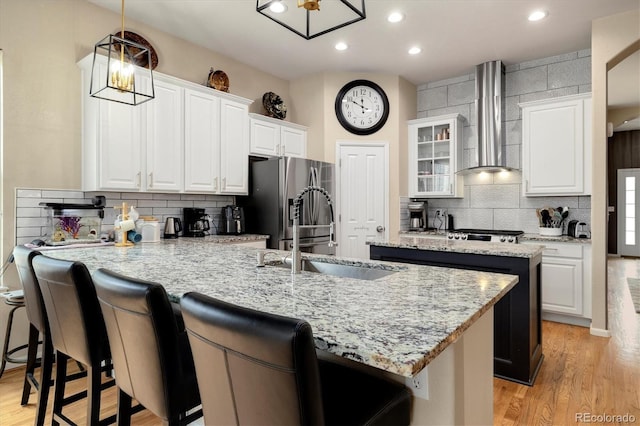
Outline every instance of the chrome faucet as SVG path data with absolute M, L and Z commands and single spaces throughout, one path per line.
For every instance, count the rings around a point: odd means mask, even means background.
M 299 246 L 299 228 L 314 228 L 329 227 L 329 238 L 328 247 L 338 246 L 335 240 L 335 232 L 334 213 L 331 198 L 328 192 L 324 188 L 313 186 L 309 186 L 301 191 L 296 197 L 293 202 L 294 209 L 293 226 L 293 239 L 291 273 L 294 274 L 298 274 L 302 267 L 302 258 Z M 330 209 L 330 225 L 299 225 L 299 219 L 300 214 L 299 209 L 301 200 L 304 195 L 310 192 L 318 192 L 325 196 Z

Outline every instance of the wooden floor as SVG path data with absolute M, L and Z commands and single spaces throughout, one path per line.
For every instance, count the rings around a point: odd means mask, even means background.
M 633 424 L 640 424 L 640 314 L 635 313 L 625 277 L 640 277 L 640 260 L 610 257 L 608 263 L 609 302 L 609 327 L 612 338 L 593 337 L 586 328 L 543 321 L 543 351 L 545 358 L 533 388 L 494 378 L 494 425 L 571 425 L 588 422 L 576 422 L 578 413 L 588 413 L 592 415 L 630 415 L 635 417 Z M 591 424 L 624 424 L 624 422 L 603 422 L 596 418 Z
M 507 425 L 573 425 L 587 422 L 576 422 L 576 414 L 635 416 L 635 424 L 640 424 L 640 314 L 635 314 L 626 283 L 626 276 L 640 277 L 640 260 L 609 258 L 609 314 L 611 338 L 603 338 L 590 335 L 587 328 L 543 321 L 543 351 L 546 356 L 533 388 L 494 378 L 494 424 Z M 22 407 L 19 402 L 23 377 L 23 368 L 6 371 L 0 380 L 0 426 L 33 425 L 35 407 L 33 394 L 28 406 Z M 132 423 L 136 425 L 156 425 L 161 423 L 158 418 L 144 411 L 134 416 Z M 84 402 L 80 401 L 69 407 L 68 415 L 82 424 L 86 416 Z M 103 414 L 107 415 L 115 412 L 115 391 L 111 387 L 103 400 Z M 614 419 L 606 424 L 626 424 Z M 591 420 L 591 424 L 603 424 L 596 418 Z M 51 424 L 48 415 L 44 424 Z

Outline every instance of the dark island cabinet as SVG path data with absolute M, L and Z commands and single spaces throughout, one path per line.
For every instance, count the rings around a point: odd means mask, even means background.
M 511 257 L 409 248 L 382 246 L 371 244 L 370 249 L 370 259 L 388 261 L 510 274 L 519 276 L 519 282 L 494 307 L 494 376 L 532 386 L 543 360 L 542 345 L 541 314 L 541 256 L 531 257 Z

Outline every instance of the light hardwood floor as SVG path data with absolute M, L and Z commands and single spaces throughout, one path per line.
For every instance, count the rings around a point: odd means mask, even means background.
M 545 358 L 534 386 L 530 387 L 494 378 L 494 424 L 507 425 L 572 425 L 587 422 L 577 422 L 578 413 L 588 413 L 592 415 L 629 415 L 635 417 L 635 424 L 640 424 L 640 314 L 635 313 L 625 277 L 640 277 L 640 260 L 610 257 L 608 264 L 610 338 L 591 336 L 587 328 L 543 321 L 543 351 Z M 624 424 L 622 421 L 607 424 Z M 596 424 L 604 423 L 591 421 Z
M 588 329 L 543 321 L 543 349 L 545 359 L 534 386 L 530 387 L 494 378 L 494 424 L 505 425 L 575 425 L 577 413 L 588 413 L 592 415 L 629 415 L 635 417 L 635 424 L 640 424 L 640 315 L 634 312 L 626 282 L 626 276 L 640 277 L 640 260 L 609 258 L 609 312 L 611 339 L 591 336 Z M 0 380 L 0 425 L 5 426 L 33 424 L 35 407 L 33 394 L 29 406 L 21 407 L 19 403 L 24 369 L 18 368 L 6 372 Z M 136 425 L 157 425 L 160 419 L 145 411 L 134 415 L 132 423 Z M 79 401 L 71 406 L 68 414 L 81 424 L 86 417 L 84 401 Z M 102 412 L 106 415 L 115 412 L 115 393 L 113 387 L 105 395 Z M 50 419 L 48 415 L 44 424 L 49 424 Z M 625 424 L 614 421 L 606 424 Z M 74 386 L 78 387 L 84 384 L 76 382 Z M 591 424 L 603 424 L 592 420 Z

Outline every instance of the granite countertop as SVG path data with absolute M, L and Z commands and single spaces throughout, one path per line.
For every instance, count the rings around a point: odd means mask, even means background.
M 563 243 L 586 244 L 591 244 L 591 239 L 583 238 L 577 238 L 571 237 L 567 235 L 557 236 L 545 236 L 534 233 L 529 234 L 525 234 L 520 237 L 520 241 L 532 241 L 544 243 L 545 242 L 559 242 Z
M 496 242 L 466 241 L 462 241 L 434 238 L 427 238 L 419 236 L 409 236 L 403 234 L 387 242 L 370 241 L 366 244 L 381 246 L 399 248 L 406 248 L 419 250 L 440 251 L 486 255 L 490 255 L 510 257 L 533 258 L 542 255 L 543 245 L 534 245 L 512 244 Z
M 318 255 L 303 255 L 307 258 L 344 264 L 362 265 L 398 271 L 393 274 L 371 281 L 337 277 L 308 271 L 292 276 L 289 269 L 277 266 L 256 267 L 258 249 L 230 244 L 209 244 L 193 239 L 177 239 L 156 244 L 138 245 L 128 248 L 109 246 L 97 248 L 72 248 L 45 252 L 48 256 L 84 262 L 92 273 L 99 268 L 106 268 L 128 276 L 141 278 L 161 283 L 171 295 L 178 297 L 189 291 L 196 291 L 246 307 L 307 320 L 312 326 L 317 348 L 377 368 L 410 378 L 419 372 L 488 310 L 519 281 L 517 276 L 493 273 L 386 262 L 373 262 Z M 265 261 L 277 262 L 291 252 L 268 250 Z
M 269 235 L 251 234 L 229 235 L 225 235 L 220 234 L 216 235 L 208 235 L 204 237 L 192 237 L 188 239 L 193 239 L 211 243 L 234 243 L 243 242 L 258 241 L 267 240 L 271 237 Z M 185 238 L 184 236 L 179 238 Z

